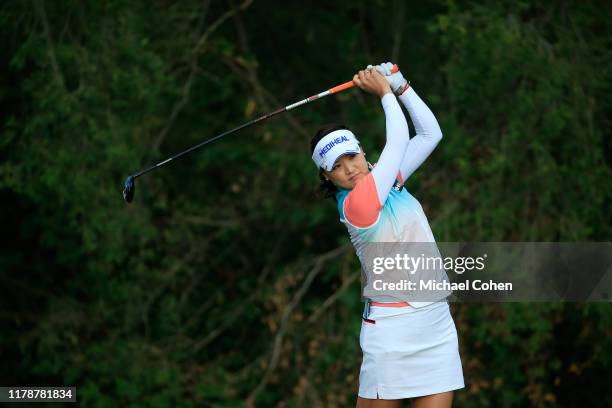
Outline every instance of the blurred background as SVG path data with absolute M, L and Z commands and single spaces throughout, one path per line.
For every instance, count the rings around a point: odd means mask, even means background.
M 116 1 L 13 1 L 0 4 L 0 224 L 3 232 L 0 250 L 0 385 L 76 386 L 81 406 L 214 407 L 349 407 L 355 404 L 361 355 L 358 340 L 362 314 L 358 262 L 333 202 L 316 198 L 317 172 L 310 158 L 309 139 L 323 123 L 338 122 L 348 125 L 359 137 L 374 162 L 384 143 L 384 116 L 377 98 L 355 89 L 315 102 L 233 135 L 138 179 L 134 203 L 126 205 L 121 198 L 122 182 L 130 174 L 244 122 L 348 80 L 367 65 L 393 60 L 435 114 L 445 137 L 425 164 L 407 181 L 406 188 L 421 201 L 438 241 L 611 241 L 612 173 L 610 166 L 612 10 L 608 2 L 556 1 L 432 2 L 374 1 Z M 466 388 L 455 393 L 456 407 L 552 407 L 607 406 L 611 405 L 611 303 L 452 304 L 451 309 L 459 333 Z

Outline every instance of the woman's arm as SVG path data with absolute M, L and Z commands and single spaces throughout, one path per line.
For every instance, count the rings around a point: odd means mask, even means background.
M 442 133 L 437 121 L 431 111 L 410 86 L 397 67 L 390 62 L 386 62 L 376 66 L 367 66 L 375 69 L 382 74 L 389 83 L 390 87 L 403 103 L 407 110 L 415 127 L 416 133 L 415 137 L 411 139 L 400 167 L 401 178 L 403 182 L 418 168 L 431 153 L 442 138 Z
M 369 69 L 355 74 L 353 81 L 358 87 L 381 98 L 381 103 L 385 112 L 386 124 L 386 142 L 377 164 L 371 173 L 376 189 L 380 205 L 384 204 L 396 179 L 409 142 L 409 132 L 407 122 L 399 104 L 391 91 L 388 81 L 375 69 Z
M 404 156 L 400 166 L 400 171 L 403 182 L 422 164 L 435 148 L 442 138 L 442 132 L 438 123 L 434 115 L 431 111 L 411 87 L 410 87 L 402 93 L 399 98 L 406 108 L 415 127 L 416 135 L 410 140 Z
M 375 168 L 371 172 L 375 182 L 378 195 L 381 204 L 384 204 L 396 179 L 408 150 L 412 142 L 409 137 L 409 131 L 406 119 L 396 98 L 392 93 L 387 93 L 381 101 L 385 113 L 386 123 L 386 144 L 379 158 Z
M 381 103 L 384 110 L 386 121 L 386 142 L 376 166 L 367 176 L 360 180 L 342 203 L 342 212 L 347 220 L 352 224 L 361 228 L 366 228 L 376 222 L 379 213 L 390 192 L 397 177 L 410 140 L 408 127 L 405 117 L 397 100 L 391 92 L 389 85 L 382 75 L 375 70 L 370 72 L 360 71 L 353 79 L 356 85 L 367 92 L 372 93 L 381 97 Z

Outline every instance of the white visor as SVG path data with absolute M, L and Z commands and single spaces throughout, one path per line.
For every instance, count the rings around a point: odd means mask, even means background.
M 312 154 L 312 158 L 318 168 L 322 168 L 327 171 L 331 171 L 336 160 L 340 157 L 347 154 L 357 154 L 361 152 L 359 143 L 355 136 L 350 130 L 344 129 L 340 129 L 330 133 L 321 139 L 317 144 Z

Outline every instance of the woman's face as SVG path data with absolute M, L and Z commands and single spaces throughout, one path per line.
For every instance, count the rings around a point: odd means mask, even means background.
M 331 171 L 324 171 L 324 175 L 336 185 L 348 189 L 352 189 L 360 179 L 366 176 L 370 172 L 365 157 L 365 155 L 362 150 L 359 154 L 348 154 L 341 157 L 335 162 Z

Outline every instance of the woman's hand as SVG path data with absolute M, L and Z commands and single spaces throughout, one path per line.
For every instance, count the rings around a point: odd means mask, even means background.
M 375 69 L 384 76 L 389 83 L 391 88 L 396 95 L 399 96 L 408 88 L 408 81 L 405 79 L 397 66 L 390 62 L 386 62 L 375 66 L 368 65 L 367 69 Z
M 360 71 L 354 75 L 353 80 L 354 84 L 363 90 L 367 92 L 379 96 L 381 99 L 386 93 L 391 93 L 391 89 L 387 80 L 375 69 L 367 69 Z

